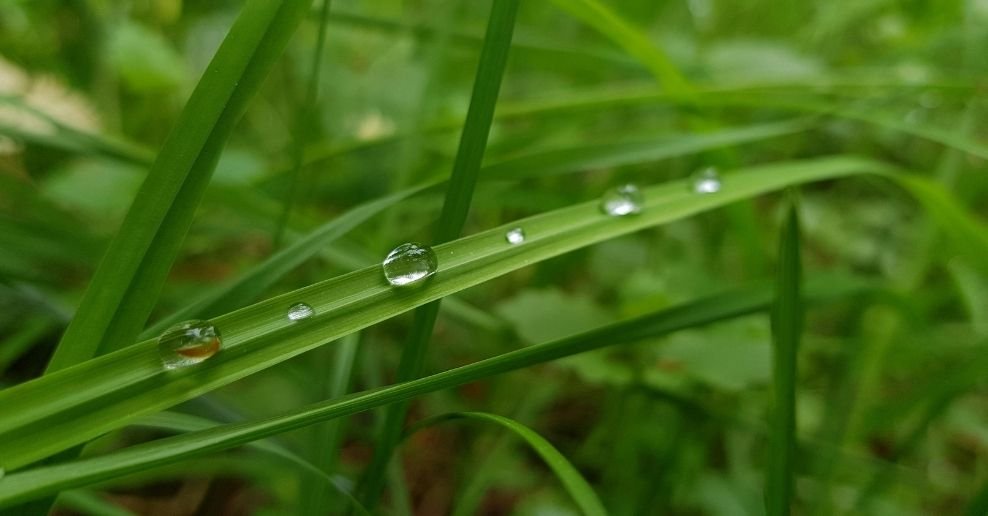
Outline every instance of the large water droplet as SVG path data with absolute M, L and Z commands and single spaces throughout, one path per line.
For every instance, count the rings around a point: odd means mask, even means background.
M 622 216 L 640 213 L 644 198 L 638 187 L 632 184 L 627 184 L 609 190 L 602 196 L 600 204 L 601 210 L 606 214 L 612 216 Z
M 513 245 L 519 245 L 525 241 L 525 233 L 523 229 L 519 227 L 520 228 L 514 228 L 510 230 L 505 234 L 505 238 L 507 242 Z
M 177 324 L 164 332 L 158 339 L 159 354 L 165 369 L 176 369 L 193 365 L 203 362 L 213 356 L 220 350 L 222 342 L 219 330 L 210 321 L 200 320 L 193 320 Z
M 706 167 L 695 173 L 692 178 L 692 191 L 699 194 L 707 194 L 719 192 L 721 188 L 721 180 L 717 169 L 713 167 Z
M 292 321 L 297 321 L 309 318 L 315 314 L 315 310 L 308 304 L 300 302 L 294 304 L 289 307 L 287 314 L 288 319 Z
M 416 243 L 405 243 L 397 247 L 388 254 L 382 264 L 385 277 L 392 286 L 404 286 L 417 283 L 434 274 L 438 268 L 438 261 L 435 253 L 430 247 Z

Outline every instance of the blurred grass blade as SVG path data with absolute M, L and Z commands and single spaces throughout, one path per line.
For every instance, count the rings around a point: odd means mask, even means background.
M 646 66 L 668 92 L 674 96 L 689 97 L 692 93 L 692 88 L 668 56 L 638 29 L 634 28 L 617 14 L 598 0 L 552 0 L 556 5 L 593 28 L 616 43 Z
M 211 429 L 163 439 L 129 448 L 116 453 L 8 474 L 0 484 L 0 507 L 42 496 L 52 492 L 102 481 L 188 458 L 237 446 L 308 425 L 364 411 L 469 382 L 598 348 L 636 341 L 764 310 L 768 305 L 771 295 L 767 289 L 756 288 L 719 295 L 684 304 L 547 344 L 532 346 L 423 378 L 307 406 L 284 415 L 260 421 L 223 425 Z
M 184 238 L 226 139 L 254 93 L 279 55 L 308 8 L 309 0 L 251 0 L 246 5 L 217 52 L 160 152 L 92 280 L 76 313 L 49 364 L 48 371 L 56 371 L 101 353 L 129 345 L 145 324 Z
M 296 466 L 303 471 L 314 477 L 318 478 L 342 495 L 357 512 L 365 515 L 370 514 L 352 494 L 350 490 L 340 478 L 327 473 L 304 458 L 275 442 L 266 440 L 256 440 L 247 445 L 258 450 L 278 457 Z M 174 412 L 163 412 L 143 417 L 133 423 L 133 426 L 138 426 L 183 433 L 202 431 L 217 427 L 219 423 L 200 417 Z
M 57 504 L 59 508 L 63 508 L 74 509 L 77 513 L 89 516 L 136 516 L 134 513 L 104 499 L 95 493 L 89 491 L 79 490 L 62 493 L 58 498 Z M 62 511 L 56 511 L 57 515 Z
M 803 312 L 801 293 L 800 239 L 795 199 L 791 199 L 780 242 L 776 290 L 772 313 L 773 359 L 773 381 L 774 401 L 771 412 L 769 457 L 766 475 L 766 513 L 770 516 L 788 516 L 791 511 L 795 481 L 796 398 L 797 366 L 796 360 L 802 328 Z
M 486 180 L 495 179 L 517 179 L 574 172 L 588 169 L 614 167 L 632 164 L 656 161 L 718 148 L 775 138 L 805 131 L 812 127 L 812 123 L 806 119 L 791 120 L 726 129 L 714 132 L 653 139 L 633 142 L 607 143 L 590 143 L 570 148 L 560 149 L 514 157 L 488 164 L 482 170 L 481 177 Z
M 304 150 L 312 133 L 311 128 L 316 112 L 319 89 L 320 71 L 323 59 L 331 0 L 323 0 L 318 21 L 318 29 L 315 49 L 313 53 L 305 95 L 295 114 L 295 133 L 292 140 L 292 168 L 290 174 L 288 193 L 274 231 L 273 246 L 276 250 L 280 246 L 294 206 L 298 201 L 302 177 Z
M 790 185 L 863 173 L 891 174 L 884 164 L 848 157 L 835 157 L 826 159 L 779 163 L 723 174 L 721 192 L 715 195 L 694 196 L 686 181 L 675 181 L 643 189 L 645 200 L 641 214 L 631 218 L 602 217 L 596 200 L 537 215 L 436 247 L 440 272 L 420 289 L 396 291 L 385 282 L 377 265 L 291 292 L 212 319 L 224 334 L 224 351 L 178 376 L 162 370 L 155 341 L 151 340 L 0 392 L 0 460 L 0 466 L 11 470 L 109 431 L 140 415 L 152 413 L 207 392 L 353 332 L 422 305 L 528 265 L 595 243 L 698 213 Z M 316 315 L 304 325 L 294 325 L 284 317 L 288 305 L 303 300 L 315 309 Z M 505 246 L 504 231 L 512 226 L 523 226 L 530 237 L 523 246 Z
M 483 46 L 481 50 L 469 106 L 436 232 L 437 243 L 449 242 L 460 236 L 468 215 L 476 183 L 486 148 L 496 105 L 511 46 L 519 0 L 493 0 Z M 375 443 L 373 459 L 365 475 L 362 490 L 362 499 L 367 507 L 373 510 L 381 493 L 391 454 L 401 435 L 408 408 L 406 403 L 397 403 L 387 408 L 381 433 Z M 441 298 L 416 309 L 407 344 L 402 353 L 396 375 L 398 381 L 410 380 L 421 376 L 426 353 L 440 307 Z
M 588 516 L 605 516 L 607 513 L 597 495 L 575 467 L 550 443 L 536 432 L 514 420 L 494 414 L 477 412 L 460 412 L 439 415 L 419 422 L 409 429 L 408 436 L 425 428 L 446 422 L 464 419 L 492 423 L 502 427 L 520 438 L 550 467 L 581 511 Z

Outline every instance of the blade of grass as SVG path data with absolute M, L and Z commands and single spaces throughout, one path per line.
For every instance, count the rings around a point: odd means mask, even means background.
M 304 150 L 312 131 L 310 130 L 316 109 L 318 98 L 320 72 L 325 44 L 331 0 L 323 0 L 318 21 L 318 31 L 315 49 L 313 55 L 304 99 L 296 111 L 296 125 L 292 143 L 292 165 L 287 196 L 284 201 L 283 209 L 275 228 L 272 246 L 276 249 L 280 247 L 294 205 L 298 200 L 301 181 Z
M 898 178 L 884 164 L 848 157 L 779 163 L 723 174 L 721 193 L 699 196 L 692 193 L 686 181 L 675 181 L 643 189 L 645 200 L 642 213 L 635 217 L 601 217 L 596 200 L 520 220 L 436 248 L 441 271 L 419 290 L 395 290 L 385 282 L 377 265 L 291 292 L 213 319 L 224 334 L 224 351 L 203 363 L 178 375 L 162 370 L 155 341 L 151 340 L 71 368 L 0 392 L 0 460 L 0 465 L 9 471 L 122 425 L 140 415 L 151 413 L 207 392 L 370 325 L 506 273 L 587 245 L 687 216 L 790 185 L 869 172 Z M 284 315 L 288 305 L 301 300 L 313 306 L 317 314 L 305 324 L 291 324 Z M 524 227 L 529 238 L 523 246 L 507 246 L 503 232 L 514 226 Z
M 575 467 L 550 443 L 536 432 L 514 420 L 494 414 L 478 412 L 461 412 L 444 414 L 423 420 L 412 426 L 406 434 L 406 438 L 417 431 L 446 422 L 464 419 L 490 423 L 500 426 L 517 436 L 537 454 L 539 455 L 555 474 L 569 495 L 584 514 L 588 516 L 603 516 L 607 513 L 597 495 Z
M 49 364 L 48 371 L 56 371 L 101 353 L 130 344 L 144 325 L 187 231 L 225 141 L 249 100 L 279 55 L 307 9 L 308 0 L 261 1 L 252 0 L 245 6 L 189 100 L 178 122 L 160 152 L 92 280 L 76 313 Z
M 802 331 L 803 311 L 801 292 L 801 278 L 799 225 L 795 198 L 791 199 L 780 243 L 778 271 L 772 314 L 773 356 L 773 382 L 774 400 L 771 413 L 769 458 L 766 474 L 766 513 L 770 516 L 788 516 L 791 512 L 795 482 L 796 396 L 797 370 L 796 358 Z
M 658 79 L 666 91 L 675 96 L 688 97 L 692 95 L 692 88 L 666 54 L 642 33 L 605 5 L 596 0 L 552 0 L 557 6 L 612 40 L 647 67 L 652 74 Z
M 458 238 L 466 221 L 487 143 L 503 76 L 506 68 L 519 2 L 515 0 L 494 0 L 490 11 L 485 39 L 480 55 L 469 106 L 436 234 L 437 242 L 444 243 Z M 383 487 L 388 464 L 393 450 L 400 438 L 408 407 L 407 403 L 397 403 L 387 408 L 381 434 L 376 440 L 373 458 L 363 480 L 361 498 L 365 505 L 374 510 Z M 428 345 L 440 307 L 441 298 L 416 309 L 407 345 L 403 350 L 396 375 L 399 382 L 421 377 Z

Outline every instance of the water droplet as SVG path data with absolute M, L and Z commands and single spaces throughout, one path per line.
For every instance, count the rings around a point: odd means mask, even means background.
M 505 233 L 505 238 L 507 242 L 513 245 L 517 245 L 523 243 L 525 240 L 525 231 L 521 228 L 514 228 Z
M 602 196 L 600 206 L 602 211 L 606 214 L 612 216 L 623 216 L 640 213 L 644 200 L 643 196 L 638 187 L 632 184 L 627 184 L 609 190 Z
M 721 188 L 721 179 L 716 168 L 712 167 L 707 167 L 694 174 L 692 181 L 692 191 L 699 194 L 707 194 L 719 192 Z
M 308 304 L 300 302 L 294 304 L 289 307 L 287 315 L 288 319 L 293 321 L 297 321 L 309 318 L 315 314 L 315 310 Z
M 163 364 L 166 369 L 176 369 L 193 365 L 200 363 L 212 357 L 219 351 L 222 343 L 220 332 L 211 322 L 203 320 L 192 320 L 175 325 L 164 332 L 158 339 L 159 353 Z
M 417 283 L 434 274 L 438 268 L 438 261 L 435 253 L 430 247 L 416 243 L 405 243 L 397 247 L 389 253 L 382 264 L 385 277 L 392 286 L 404 286 Z

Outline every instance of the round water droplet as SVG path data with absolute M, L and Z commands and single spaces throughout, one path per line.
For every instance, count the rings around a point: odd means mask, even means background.
M 222 343 L 220 332 L 211 322 L 203 320 L 193 320 L 177 324 L 164 332 L 158 339 L 159 354 L 165 369 L 176 369 L 193 365 L 200 363 L 212 357 L 220 350 Z
M 525 231 L 521 228 L 514 228 L 505 233 L 505 238 L 507 242 L 513 245 L 519 245 L 525 241 Z
M 315 310 L 308 304 L 300 302 L 292 305 L 288 308 L 287 318 L 293 321 L 297 321 L 309 318 L 315 314 Z
M 438 268 L 438 260 L 435 253 L 430 247 L 416 243 L 405 243 L 397 247 L 388 254 L 382 264 L 385 277 L 392 286 L 404 286 L 418 283 L 434 274 Z
M 719 192 L 721 188 L 721 179 L 716 168 L 712 167 L 707 167 L 695 173 L 692 179 L 692 191 L 699 194 L 707 194 Z
M 609 190 L 602 196 L 600 206 L 602 211 L 606 214 L 612 216 L 623 216 L 640 213 L 644 198 L 638 187 L 632 184 L 627 184 Z

